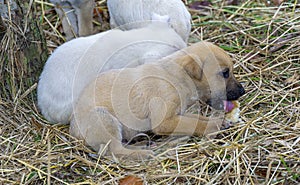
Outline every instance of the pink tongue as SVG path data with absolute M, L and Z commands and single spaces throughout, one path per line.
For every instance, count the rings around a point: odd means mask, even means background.
M 224 105 L 224 108 L 225 112 L 229 112 L 236 106 L 230 101 L 223 101 Z

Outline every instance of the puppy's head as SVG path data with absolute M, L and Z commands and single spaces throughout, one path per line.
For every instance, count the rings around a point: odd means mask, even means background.
M 179 60 L 183 60 L 180 62 L 184 69 L 194 82 L 196 86 L 200 100 L 204 101 L 211 106 L 216 109 L 224 109 L 224 101 L 229 101 L 236 100 L 240 97 L 245 94 L 245 91 L 241 84 L 237 81 L 233 74 L 233 64 L 231 59 L 227 53 L 222 49 L 211 43 L 203 41 L 186 48 L 184 56 Z

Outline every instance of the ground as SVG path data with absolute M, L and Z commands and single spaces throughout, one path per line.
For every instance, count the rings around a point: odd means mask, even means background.
M 205 1 L 200 8 L 196 2 L 185 1 L 192 15 L 193 30 L 188 43 L 192 43 L 202 40 L 213 42 L 226 50 L 235 61 L 235 75 L 243 84 L 246 90 L 246 95 L 241 98 L 241 122 L 226 130 L 221 131 L 217 139 L 193 138 L 154 149 L 156 156 L 152 159 L 137 162 L 109 157 L 99 157 L 82 143 L 68 134 L 68 125 L 49 125 L 38 112 L 36 104 L 36 84 L 41 68 L 32 73 L 32 78 L 28 79 L 21 75 L 27 65 L 26 61 L 13 60 L 13 56 L 19 51 L 11 47 L 18 40 L 13 40 L 15 34 L 22 34 L 22 30 L 15 29 L 18 25 L 10 24 L 13 31 L 9 37 L 4 36 L 1 42 L 0 75 L 1 82 L 0 111 L 0 184 L 113 184 L 118 184 L 120 180 L 129 175 L 140 178 L 146 184 L 300 184 L 300 102 L 299 98 L 300 90 L 299 74 L 300 68 L 300 6 L 298 1 L 286 1 L 279 5 L 273 2 L 248 0 L 244 2 L 234 1 L 235 5 L 227 1 Z M 52 5 L 38 0 L 32 2 L 36 10 L 47 46 L 47 56 L 64 41 L 60 23 Z M 109 29 L 107 9 L 104 1 L 97 1 L 97 7 L 101 16 L 95 14 L 95 24 L 97 32 Z M 9 17 L 3 21 L 9 23 Z

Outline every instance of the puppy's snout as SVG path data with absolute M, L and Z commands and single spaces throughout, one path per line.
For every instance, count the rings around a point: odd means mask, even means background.
M 241 84 L 239 83 L 235 83 L 235 85 L 233 85 L 233 88 L 228 88 L 227 91 L 227 100 L 237 100 L 237 99 L 245 94 L 245 90 Z
M 243 96 L 245 94 L 245 90 L 243 86 L 242 86 L 240 83 L 238 87 L 240 96 Z

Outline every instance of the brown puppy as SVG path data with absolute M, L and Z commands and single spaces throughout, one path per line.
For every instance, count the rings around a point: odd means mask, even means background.
M 137 133 L 152 130 L 155 134 L 180 135 L 188 135 L 203 136 L 218 131 L 224 120 L 220 118 L 209 118 L 198 115 L 184 113 L 187 108 L 199 100 L 205 101 L 215 108 L 222 109 L 224 104 L 224 100 L 235 100 L 244 94 L 244 89 L 237 81 L 232 73 L 233 69 L 233 64 L 229 56 L 220 48 L 208 42 L 200 42 L 177 52 L 154 63 L 142 65 L 138 67 L 119 70 L 113 70 L 100 74 L 94 82 L 88 85 L 81 95 L 74 109 L 70 130 L 71 134 L 78 138 L 83 140 L 96 151 L 100 150 L 102 145 L 110 142 L 108 149 L 113 153 L 117 155 L 130 155 L 134 153 L 145 156 L 153 152 L 146 150 L 132 150 L 122 146 L 121 139 L 128 139 Z

